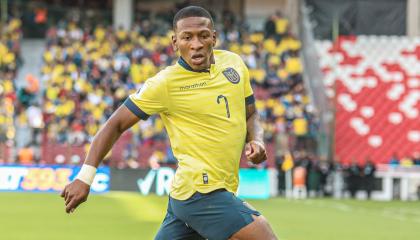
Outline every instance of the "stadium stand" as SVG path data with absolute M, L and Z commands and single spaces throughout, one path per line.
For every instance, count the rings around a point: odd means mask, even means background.
M 0 163 L 8 161 L 11 156 L 11 149 L 15 135 L 14 118 L 16 110 L 19 106 L 16 100 L 18 96 L 16 92 L 15 81 L 17 70 L 20 64 L 20 42 L 22 35 L 20 30 L 21 22 L 18 18 L 11 18 L 0 30 L 1 33 L 0 38 Z
M 320 58 L 320 65 L 325 75 L 324 82 L 328 90 L 329 97 L 336 102 L 336 115 L 335 148 L 338 159 L 344 163 L 350 163 L 353 159 L 362 164 L 367 158 L 371 158 L 377 163 L 386 163 L 397 156 L 404 158 L 417 158 L 411 154 L 420 151 L 420 128 L 417 120 L 419 115 L 418 111 L 420 96 L 420 68 L 419 64 L 420 56 L 420 38 L 414 38 L 391 36 L 342 36 L 334 44 L 330 41 L 320 41 L 316 43 Z
M 169 38 L 155 35 L 147 39 L 136 31 L 127 32 L 120 29 L 116 31 L 100 26 L 94 27 L 92 35 L 88 29 L 83 30 L 74 23 L 67 24 L 69 25 L 50 28 L 47 35 L 47 49 L 43 56 L 45 64 L 42 70 L 42 79 L 46 84 L 43 105 L 44 118 L 47 128 L 44 139 L 43 150 L 61 152 L 60 147 L 68 143 L 72 146 L 70 151 L 75 151 L 82 159 L 87 146 L 99 128 L 128 95 L 139 89 L 145 80 L 155 74 L 158 68 L 172 63 L 175 57 L 169 42 Z M 141 122 L 124 135 L 112 152 L 112 159 L 122 159 L 122 151 L 131 144 L 141 141 L 143 145 L 150 145 L 155 140 L 162 140 L 163 126 L 159 118 L 153 117 L 145 122 Z M 56 152 L 50 156 L 57 156 Z M 144 154 L 149 151 L 140 151 Z M 48 163 L 52 159 L 46 159 Z
M 41 142 L 41 163 L 57 163 L 78 164 L 83 159 L 93 137 L 100 127 L 117 107 L 123 102 L 128 95 L 141 87 L 144 81 L 166 66 L 174 63 L 177 59 L 170 42 L 171 31 L 166 31 L 162 35 L 162 29 L 158 29 L 154 32 L 141 24 L 137 24 L 129 31 L 98 25 L 93 28 L 83 28 L 75 21 L 62 22 L 49 28 L 46 35 L 46 50 L 43 56 L 44 65 L 41 71 L 41 84 L 43 92 L 42 103 L 43 120 L 45 125 Z M 316 117 L 302 81 L 302 67 L 299 57 L 300 41 L 289 32 L 289 21 L 278 12 L 268 18 L 264 29 L 253 33 L 239 24 L 228 24 L 229 14 L 222 21 L 224 25 L 217 23 L 221 28 L 217 47 L 235 52 L 243 58 L 250 70 L 250 75 L 257 101 L 256 105 L 262 117 L 270 158 L 266 166 L 275 166 L 276 159 L 281 158 L 286 152 L 307 149 L 314 152 L 316 147 L 314 133 L 316 129 Z M 122 168 L 127 167 L 149 167 L 149 157 L 163 161 L 174 162 L 162 123 L 159 117 L 152 117 L 148 120 L 141 122 L 123 135 L 109 154 L 105 163 Z M 241 166 L 246 167 L 247 163 L 243 161 Z

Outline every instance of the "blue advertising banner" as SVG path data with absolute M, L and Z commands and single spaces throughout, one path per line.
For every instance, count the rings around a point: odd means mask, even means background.
M 75 178 L 80 169 L 80 166 L 47 165 L 35 165 L 31 166 L 13 165 L 0 165 L 0 191 L 37 192 L 59 192 L 69 183 Z M 101 193 L 109 191 L 110 185 L 110 171 L 109 167 L 99 167 L 96 175 L 91 187 L 91 191 L 94 193 Z
M 240 169 L 239 174 L 240 182 L 238 192 L 238 196 L 242 198 L 263 199 L 268 199 L 270 196 L 270 180 L 269 171 L 262 169 Z
M 148 195 L 152 193 L 156 194 L 160 196 L 169 194 L 172 180 L 175 174 L 175 170 L 168 167 L 163 167 L 156 169 L 112 169 L 111 172 L 112 179 L 111 180 L 111 190 L 120 191 L 138 191 L 144 195 Z M 239 173 L 240 181 L 238 192 L 238 196 L 242 198 L 265 199 L 270 197 L 270 193 L 272 181 L 270 177 L 270 171 L 265 169 L 240 169 Z

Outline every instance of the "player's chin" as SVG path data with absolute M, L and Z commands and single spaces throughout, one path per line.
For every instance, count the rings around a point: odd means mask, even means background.
M 198 71 L 208 70 L 207 69 L 207 68 L 205 64 L 203 63 L 199 64 L 193 64 L 192 66 L 193 70 Z
M 191 58 L 190 62 L 191 66 L 194 70 L 206 70 L 209 66 L 210 65 L 208 57 L 204 56 L 197 58 Z

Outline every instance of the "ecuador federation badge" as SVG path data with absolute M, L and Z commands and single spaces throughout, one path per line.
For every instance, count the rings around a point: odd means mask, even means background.
M 225 69 L 223 72 L 224 75 L 231 83 L 236 84 L 240 82 L 240 76 L 237 71 L 232 68 L 228 67 L 230 68 Z

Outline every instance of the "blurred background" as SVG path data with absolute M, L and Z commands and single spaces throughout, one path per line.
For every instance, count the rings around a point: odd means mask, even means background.
M 179 57 L 171 48 L 172 18 L 179 9 L 191 5 L 201 6 L 211 11 L 218 35 L 216 48 L 229 50 L 240 55 L 248 66 L 257 106 L 265 132 L 264 136 L 269 155 L 268 161 L 257 166 L 241 160 L 239 196 L 248 200 L 269 219 L 280 239 L 363 239 L 417 239 L 420 215 L 420 3 L 416 0 L 196 0 L 186 1 L 164 0 L 0 0 L 0 215 L 0 227 L 6 239 L 58 239 L 90 238 L 115 239 L 118 235 L 128 239 L 152 239 L 165 213 L 170 183 L 177 166 L 161 119 L 157 115 L 138 123 L 124 134 L 104 160 L 93 183 L 91 200 L 70 218 L 64 216 L 64 204 L 57 194 L 77 175 L 95 133 L 130 94 L 139 90 L 146 80 L 168 65 L 174 64 Z M 95 221 L 94 227 L 70 233 L 66 229 L 90 224 Z M 391 233 L 382 229 L 395 229 Z M 47 224 L 40 224 L 39 217 Z

